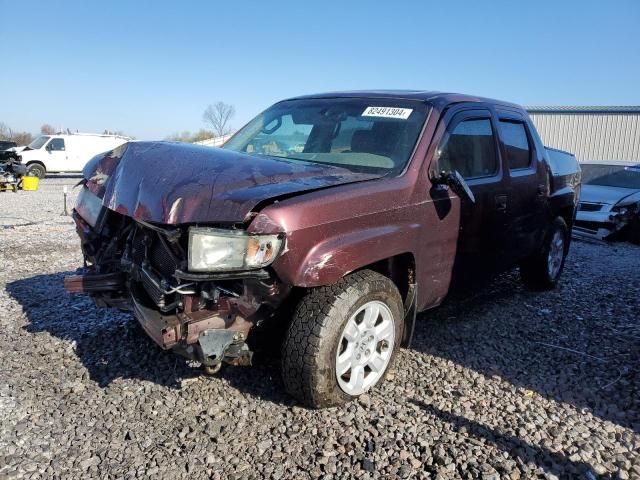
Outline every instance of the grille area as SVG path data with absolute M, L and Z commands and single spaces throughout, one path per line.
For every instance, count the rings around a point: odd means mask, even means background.
M 131 256 L 133 263 L 140 268 L 139 281 L 151 300 L 162 310 L 175 300 L 174 295 L 165 295 L 164 290 L 167 288 L 163 281 L 170 281 L 179 265 L 180 261 L 163 238 L 161 233 L 142 227 L 138 226 L 133 236 L 131 246 Z
M 132 258 L 135 264 L 140 265 L 142 264 L 145 258 L 145 245 L 144 243 L 145 239 L 145 233 L 142 229 L 138 228 L 134 236 L 132 244 Z
M 599 203 L 580 202 L 578 207 L 580 211 L 599 211 L 602 209 L 603 205 Z
M 133 238 L 132 245 L 132 258 L 134 263 L 141 267 L 145 261 L 157 274 L 163 278 L 168 278 L 172 277 L 175 271 L 179 266 L 179 261 L 174 253 L 170 251 L 169 246 L 160 238 L 160 234 L 157 232 L 138 227 Z
M 142 275 L 142 283 L 145 290 L 150 297 L 157 305 L 164 306 L 164 295 L 163 291 L 158 288 L 151 280 L 147 275 Z
M 167 246 L 158 238 L 156 233 L 156 237 L 153 241 L 149 253 L 149 260 L 153 268 L 163 277 L 171 277 L 174 273 L 178 266 L 175 256 L 169 251 Z

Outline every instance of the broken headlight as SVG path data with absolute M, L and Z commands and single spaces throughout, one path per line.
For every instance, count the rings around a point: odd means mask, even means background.
M 621 215 L 626 215 L 629 211 L 630 210 L 626 207 L 619 207 L 613 209 L 614 212 Z
M 257 269 L 272 264 L 280 250 L 283 241 L 276 235 L 250 235 L 244 232 L 209 228 L 191 227 L 189 233 L 188 267 L 190 271 L 231 271 Z
M 83 187 L 78 195 L 75 208 L 78 213 L 87 223 L 93 227 L 96 225 L 102 208 L 102 203 L 101 199 L 85 187 Z

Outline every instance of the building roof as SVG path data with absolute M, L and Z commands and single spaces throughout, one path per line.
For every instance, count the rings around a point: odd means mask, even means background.
M 626 167 L 632 167 L 634 170 L 640 168 L 640 164 L 638 162 L 628 161 L 602 160 L 588 160 L 580 162 L 581 165 L 604 165 Z
M 640 113 L 640 106 L 526 106 L 525 109 L 530 113 L 583 113 L 587 114 L 596 113 L 602 114 L 621 113 Z

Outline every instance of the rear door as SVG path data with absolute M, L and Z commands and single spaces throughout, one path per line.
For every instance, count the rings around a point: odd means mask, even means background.
M 508 178 L 504 173 L 497 134 L 497 128 L 492 112 L 487 108 L 475 106 L 470 108 L 462 106 L 453 109 L 445 115 L 446 131 L 441 139 L 436 153 L 438 169 L 442 171 L 458 171 L 465 179 L 475 197 L 475 204 L 462 197 L 460 227 L 454 275 L 457 279 L 474 275 L 480 271 L 485 273 L 499 269 L 504 265 L 503 254 L 507 242 L 505 231 L 508 227 Z
M 541 243 L 545 226 L 548 222 L 546 215 L 547 210 L 546 205 L 549 185 L 546 171 L 543 166 L 543 152 L 537 151 L 528 122 L 521 112 L 497 108 L 496 112 L 501 151 L 510 184 L 509 201 L 507 212 L 509 228 L 505 232 L 509 239 L 505 253 L 511 265 L 534 252 Z

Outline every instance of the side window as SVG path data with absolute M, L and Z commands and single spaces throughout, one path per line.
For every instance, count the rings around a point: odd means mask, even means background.
M 495 149 L 495 139 L 491 121 L 487 119 L 473 119 L 465 120 L 456 125 L 454 129 L 439 148 L 439 158 L 438 163 L 440 170 L 450 171 L 457 170 L 465 178 L 483 177 L 494 175 L 498 170 L 498 162 Z
M 54 151 L 63 151 L 65 150 L 65 146 L 64 139 L 60 138 L 56 138 L 52 139 L 48 146 L 49 150 Z
M 500 120 L 499 123 L 501 136 L 504 143 L 509 164 L 511 170 L 526 168 L 531 164 L 531 150 L 527 134 L 524 123 L 516 121 Z

